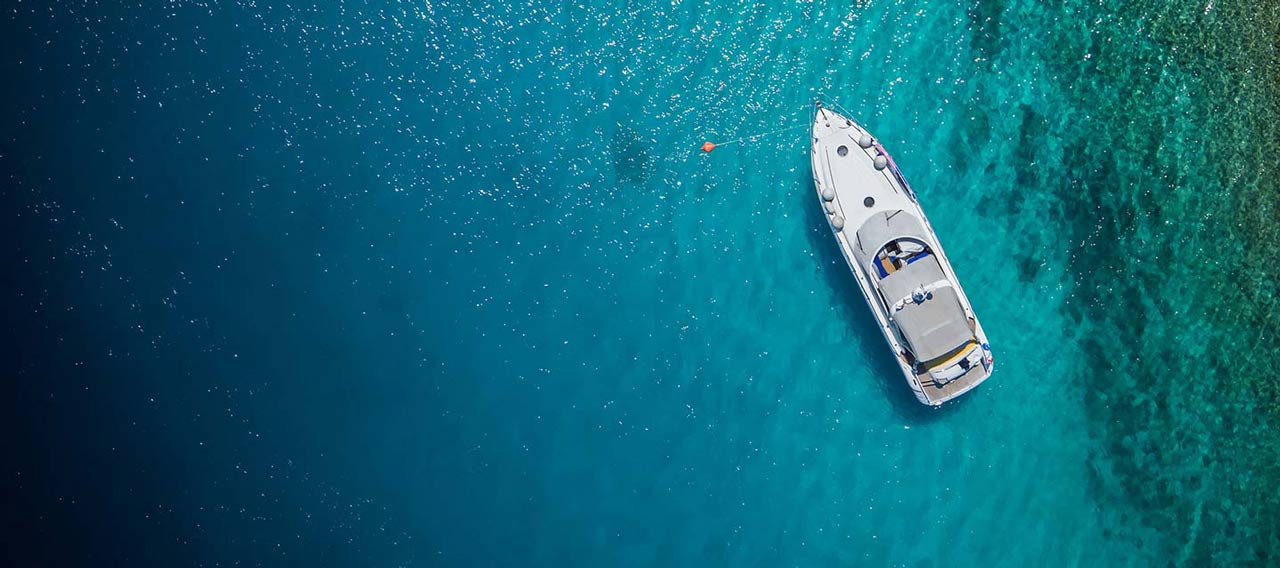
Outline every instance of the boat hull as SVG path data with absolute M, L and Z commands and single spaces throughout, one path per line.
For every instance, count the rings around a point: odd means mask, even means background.
M 815 193 L 835 238 L 868 306 L 906 381 L 919 401 L 929 406 L 938 406 L 965 394 L 986 380 L 994 369 L 994 362 L 986 336 L 929 221 L 911 188 L 879 141 L 864 128 L 843 114 L 821 107 L 816 111 L 810 141 Z M 914 360 L 913 349 L 901 320 L 903 299 L 886 299 L 887 278 L 873 272 L 867 252 L 882 246 L 871 234 L 884 239 L 917 242 L 936 257 L 937 270 L 941 276 L 937 283 L 954 291 L 960 310 L 955 312 L 972 333 L 974 347 L 969 352 L 977 365 L 965 366 L 959 380 L 939 376 L 938 371 L 926 369 L 925 362 Z M 883 229 L 878 225 L 881 219 L 891 219 L 899 215 L 919 222 L 896 227 L 887 220 Z

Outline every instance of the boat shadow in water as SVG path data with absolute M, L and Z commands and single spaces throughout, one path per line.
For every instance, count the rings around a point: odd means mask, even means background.
M 870 367 L 878 378 L 877 385 L 897 413 L 913 424 L 930 423 L 943 417 L 962 404 L 969 396 L 963 396 L 940 407 L 931 407 L 920 403 L 913 394 L 875 322 L 874 316 L 868 307 L 856 280 L 838 247 L 826 217 L 816 202 L 812 179 L 807 175 L 807 167 L 802 187 L 805 199 L 810 200 L 805 205 L 806 233 L 819 264 L 818 268 L 837 300 L 836 309 L 838 316 L 847 323 L 855 340 L 865 342 L 871 355 Z

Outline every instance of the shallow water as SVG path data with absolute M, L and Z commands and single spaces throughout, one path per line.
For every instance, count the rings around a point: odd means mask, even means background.
M 1 58 L 9 77 L 0 142 L 10 246 L 5 249 L 7 337 L 14 385 L 7 547 L 20 564 L 763 564 L 947 565 L 1272 563 L 1280 543 L 1277 329 L 1276 44 L 1280 19 L 1275 6 L 1162 4 L 857 2 L 852 7 L 631 2 L 625 6 L 366 3 L 19 7 L 0 19 L 17 44 Z M 921 408 L 901 381 L 811 195 L 803 123 L 816 96 L 838 100 L 881 138 L 919 194 L 988 333 L 999 370 L 982 388 L 940 411 Z M 771 132 L 702 154 L 698 145 Z

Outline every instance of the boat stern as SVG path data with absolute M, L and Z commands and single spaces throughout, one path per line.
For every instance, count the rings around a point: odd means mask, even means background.
M 928 370 L 921 370 L 914 377 L 922 389 L 916 393 L 923 403 L 933 406 L 939 406 L 964 394 L 973 389 L 990 377 L 994 370 L 994 361 L 989 346 L 984 341 L 948 363 Z

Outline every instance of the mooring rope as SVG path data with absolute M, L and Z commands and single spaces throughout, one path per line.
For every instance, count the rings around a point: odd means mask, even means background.
M 795 124 L 788 126 L 755 134 L 736 138 L 723 142 L 716 142 L 706 141 L 702 146 L 702 151 L 708 153 L 719 147 L 757 139 L 763 137 L 801 128 L 809 127 L 811 124 Z
M 852 117 L 854 115 L 833 102 L 820 103 L 808 105 L 810 109 L 809 114 L 810 120 L 806 123 L 797 124 L 746 136 L 735 138 L 722 142 L 705 141 L 701 147 L 701 151 L 708 154 L 718 147 L 747 141 L 792 130 L 811 127 L 814 121 L 816 113 L 821 106 L 828 105 L 840 112 Z

